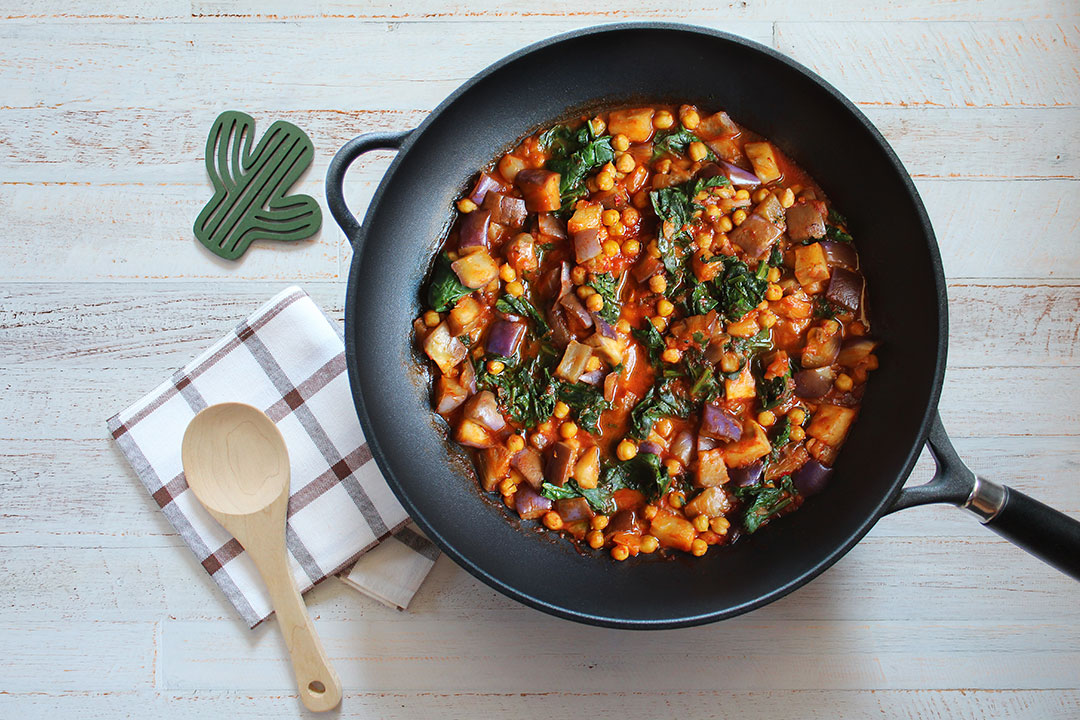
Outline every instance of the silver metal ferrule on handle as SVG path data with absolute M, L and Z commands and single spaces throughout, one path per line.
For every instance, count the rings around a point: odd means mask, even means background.
M 1001 485 L 976 476 L 974 485 L 967 499 L 961 506 L 976 515 L 984 525 L 995 518 L 1005 505 L 1007 498 L 1007 489 Z

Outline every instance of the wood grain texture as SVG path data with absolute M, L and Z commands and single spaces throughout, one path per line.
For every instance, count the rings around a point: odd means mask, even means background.
M 26 718 L 257 718 L 306 716 L 291 682 L 284 646 L 271 624 L 249 633 L 138 482 L 104 431 L 104 418 L 134 400 L 286 284 L 298 283 L 340 321 L 350 249 L 329 219 L 318 237 L 293 246 L 256 246 L 241 263 L 224 263 L 204 252 L 189 230 L 209 190 L 200 158 L 209 124 L 222 108 L 248 109 L 262 129 L 278 118 L 296 123 L 313 137 L 317 161 L 296 190 L 320 198 L 326 165 L 336 148 L 358 132 L 411 128 L 466 78 L 507 53 L 543 37 L 588 25 L 626 20 L 675 20 L 724 29 L 784 51 L 847 94 L 882 132 L 914 178 L 937 232 L 950 287 L 950 354 L 941 410 L 960 454 L 977 474 L 1002 480 L 1071 514 L 1080 516 L 1080 131 L 1080 3 L 1053 0 L 767 0 L 711 3 L 650 0 L 618 7 L 595 0 L 315 0 L 119 0 L 115 3 L 0 1 L 0 419 L 0 716 Z M 1072 718 L 1080 716 L 1080 614 L 1074 583 L 1008 544 L 953 507 L 924 507 L 884 517 L 860 544 L 815 582 L 754 613 L 707 628 L 646 634 L 603 631 L 557 621 L 508 600 L 442 558 L 404 615 L 332 581 L 312 590 L 307 602 L 346 685 L 340 717 L 421 718 L 679 717 L 817 718 Z M 348 202 L 362 213 L 392 155 L 380 153 L 363 157 L 349 175 Z M 929 480 L 933 464 L 925 452 L 908 484 Z

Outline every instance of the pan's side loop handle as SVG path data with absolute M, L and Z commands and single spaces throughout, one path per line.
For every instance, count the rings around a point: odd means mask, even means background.
M 964 465 L 944 430 L 939 415 L 935 415 L 927 441 L 938 468 L 932 480 L 924 485 L 904 489 L 889 512 L 928 503 L 949 503 L 968 510 L 977 516 L 982 523 L 1006 539 L 1073 578 L 1080 580 L 1080 522 L 1016 490 L 979 477 Z
M 360 222 L 349 209 L 344 198 L 343 185 L 346 172 L 352 163 L 364 153 L 379 149 L 399 149 L 412 132 L 412 130 L 397 132 L 382 132 L 362 134 L 349 141 L 336 153 L 329 166 L 326 178 L 326 200 L 332 216 L 345 233 L 349 242 L 355 245 L 359 239 L 361 226 Z

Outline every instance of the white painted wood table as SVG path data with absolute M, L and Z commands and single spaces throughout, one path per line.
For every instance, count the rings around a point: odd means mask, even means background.
M 253 0 L 0 1 L 0 716 L 7 718 L 281 717 L 301 714 L 281 640 L 273 624 L 248 632 L 147 496 L 105 433 L 104 422 L 275 291 L 297 281 L 340 319 L 350 250 L 329 217 L 316 240 L 289 247 L 256 247 L 238 264 L 216 261 L 193 240 L 189 227 L 209 192 L 200 157 L 207 127 L 222 108 L 251 110 L 262 127 L 282 117 L 310 131 L 318 157 L 303 190 L 321 199 L 326 162 L 346 139 L 364 130 L 409 128 L 474 71 L 529 42 L 580 26 L 623 19 L 676 19 L 722 28 L 777 48 L 817 71 L 856 102 L 893 144 L 916 182 L 936 227 L 950 284 L 951 346 L 941 413 L 961 453 L 978 472 L 1020 488 L 1074 515 L 1080 513 L 1080 70 L 1080 2 L 950 0 L 778 0 L 702 3 L 640 1 L 632 14 L 593 0 L 476 0 L 470 3 L 322 0 L 301 5 Z M 887 517 L 842 561 L 804 589 L 754 613 L 712 627 L 646 634 L 581 627 L 517 606 L 442 558 L 407 613 L 391 611 L 333 581 L 313 591 L 307 600 L 346 689 L 341 715 L 378 718 L 674 717 L 1080 717 L 1080 600 L 1078 586 L 950 508 L 928 507 Z M 362 210 L 388 161 L 386 155 L 363 160 L 350 176 L 350 202 Z M 930 477 L 925 457 L 912 482 Z

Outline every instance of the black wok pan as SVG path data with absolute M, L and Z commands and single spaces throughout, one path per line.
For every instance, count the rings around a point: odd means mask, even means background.
M 1018 492 L 975 477 L 958 459 L 936 414 L 948 345 L 946 285 L 934 233 L 911 180 L 889 145 L 855 106 L 819 77 L 769 48 L 721 32 L 668 24 L 628 24 L 586 29 L 538 43 L 491 66 L 461 87 L 412 132 L 363 134 L 342 147 L 327 172 L 327 204 L 354 247 L 346 307 L 346 342 L 349 374 L 357 412 L 378 465 L 411 517 L 461 566 L 499 591 L 545 612 L 591 624 L 635 628 L 662 628 L 698 624 L 734 616 L 773 601 L 814 578 L 839 559 L 887 512 L 925 503 L 949 503 L 971 509 L 988 527 L 1074 577 L 1080 577 L 1080 523 Z M 860 418 L 841 452 L 830 488 L 784 520 L 702 558 L 642 556 L 623 563 L 579 552 L 568 543 L 508 520 L 509 511 L 495 500 L 482 497 L 463 453 L 447 444 L 445 429 L 433 418 L 426 375 L 412 345 L 411 321 L 421 312 L 420 288 L 450 218 L 449 209 L 476 172 L 527 134 L 576 110 L 637 101 L 691 102 L 710 109 L 726 109 L 734 119 L 774 141 L 817 180 L 850 220 L 868 281 L 874 335 L 884 341 L 879 368 L 868 385 Z M 380 147 L 399 150 L 360 224 L 345 205 L 342 184 L 347 167 L 363 153 Z M 901 489 L 927 441 L 939 464 L 929 485 Z

